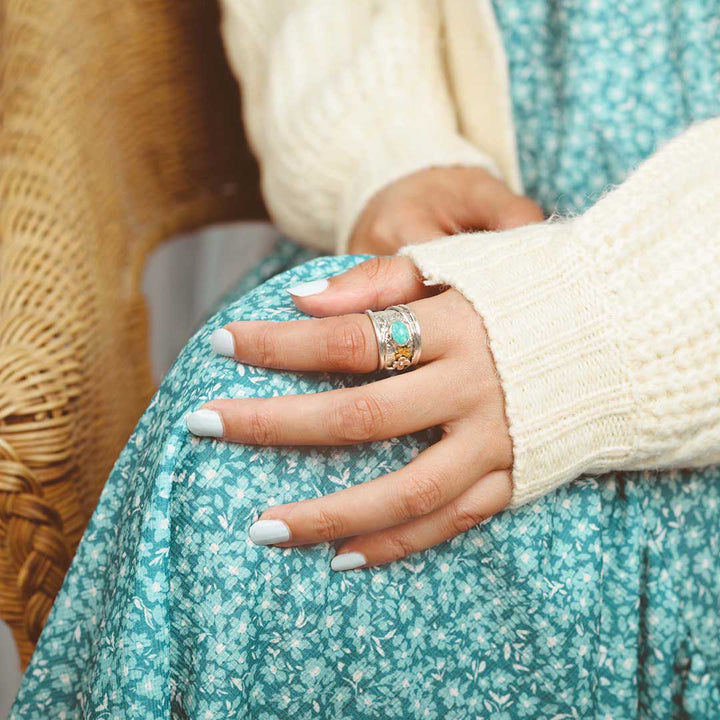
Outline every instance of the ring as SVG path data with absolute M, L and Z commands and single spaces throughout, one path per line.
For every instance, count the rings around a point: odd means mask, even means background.
M 421 352 L 421 339 L 420 326 L 416 316 L 410 308 L 403 304 L 390 306 L 382 311 L 374 312 L 370 310 L 365 311 L 372 323 L 378 343 L 379 369 L 394 370 L 403 370 L 418 364 Z

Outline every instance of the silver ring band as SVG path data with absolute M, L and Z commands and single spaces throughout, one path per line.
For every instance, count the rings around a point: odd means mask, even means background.
M 378 344 L 378 369 L 395 370 L 402 370 L 419 364 L 421 352 L 421 335 L 420 326 L 416 316 L 407 305 L 391 305 L 383 311 L 374 312 L 370 310 L 366 310 L 374 329 Z

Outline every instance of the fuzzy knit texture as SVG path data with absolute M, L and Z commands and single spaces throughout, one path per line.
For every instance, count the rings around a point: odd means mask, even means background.
M 461 235 L 403 249 L 431 283 L 446 283 L 462 291 L 484 318 L 504 393 L 514 452 L 512 506 L 522 505 L 583 474 L 614 470 L 701 466 L 720 459 L 720 306 L 716 279 L 720 276 L 720 119 L 695 126 L 660 150 L 620 186 L 581 216 L 495 234 Z M 489 0 L 401 0 L 391 3 L 368 0 L 277 0 L 224 0 L 223 35 L 232 66 L 241 81 L 248 134 L 261 163 L 264 193 L 275 223 L 291 237 L 310 246 L 344 252 L 356 218 L 376 191 L 409 172 L 435 165 L 473 165 L 488 168 L 518 190 L 516 147 L 507 139 L 513 130 L 501 40 Z
M 337 253 L 345 252 L 352 227 L 371 196 L 383 186 L 411 172 L 436 165 L 480 166 L 499 176 L 495 161 L 461 134 L 444 71 L 439 3 L 423 1 L 380 3 L 369 0 L 314 0 L 306 3 L 287 0 L 224 0 L 223 33 L 229 61 L 242 84 L 244 117 L 249 141 L 260 162 L 263 193 L 274 223 L 287 234 L 309 246 Z
M 414 260 L 429 283 L 451 284 L 471 300 L 484 319 L 504 392 L 513 445 L 513 506 L 526 503 L 583 474 L 603 471 L 703 466 L 720 460 L 720 119 L 697 124 L 666 145 L 587 212 L 571 220 L 551 221 L 500 233 L 465 234 L 404 248 L 400 252 Z

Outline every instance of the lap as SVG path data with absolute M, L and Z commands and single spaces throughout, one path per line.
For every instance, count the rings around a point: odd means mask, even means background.
M 674 530 L 673 519 L 681 518 L 718 547 L 717 524 L 694 497 L 719 497 L 716 470 L 658 479 L 657 484 L 635 475 L 584 478 L 528 506 L 503 513 L 449 541 L 397 563 L 358 572 L 331 572 L 332 543 L 298 548 L 262 548 L 251 543 L 246 532 L 265 507 L 333 492 L 398 468 L 438 438 L 434 431 L 347 448 L 257 448 L 195 438 L 186 433 L 183 415 L 211 398 L 317 392 L 369 381 L 367 377 L 288 373 L 239 365 L 209 352 L 208 337 L 214 328 L 237 319 L 289 320 L 299 316 L 284 287 L 347 269 L 357 258 L 320 258 L 275 277 L 222 310 L 192 338 L 168 374 L 113 470 L 27 674 L 14 717 L 43 717 L 41 709 L 63 707 L 69 719 L 82 708 L 88 717 L 123 717 L 127 707 L 131 716 L 222 717 L 416 717 L 420 718 L 533 717 L 577 710 L 585 717 L 604 704 L 613 711 L 640 702 L 670 705 L 678 680 L 672 666 L 679 647 L 692 659 L 697 650 L 684 609 L 703 602 L 692 594 L 683 597 L 670 560 L 683 561 L 692 550 L 687 535 Z M 649 630 L 638 609 L 641 600 L 663 615 L 653 626 L 652 649 L 669 655 L 652 678 L 637 669 L 638 656 L 647 652 Z M 717 592 L 718 552 L 697 569 L 699 586 Z M 701 486 L 694 496 L 685 491 L 689 482 Z M 711 648 L 703 663 L 720 655 Z

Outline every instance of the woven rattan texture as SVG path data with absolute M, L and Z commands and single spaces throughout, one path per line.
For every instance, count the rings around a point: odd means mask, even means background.
M 147 312 L 139 289 L 145 257 L 152 246 L 172 233 L 241 214 L 254 191 L 238 179 L 243 165 L 237 90 L 223 59 L 216 6 L 201 0 L 93 0 L 1 0 L 0 13 L 0 615 L 10 624 L 26 665 L 106 476 L 153 390 L 146 348 Z

